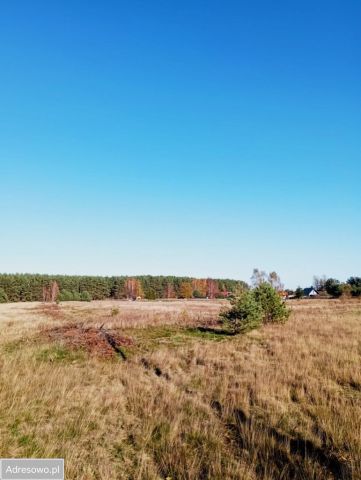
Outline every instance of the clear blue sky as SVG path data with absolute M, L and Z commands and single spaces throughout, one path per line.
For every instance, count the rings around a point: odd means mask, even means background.
M 335 276 L 341 280 L 350 275 L 361 275 L 361 28 L 361 3 L 357 1 L 191 1 L 29 1 L 6 0 L 0 4 L 0 200 L 1 204 L 0 271 L 84 274 L 172 274 L 238 278 L 249 280 L 253 267 L 277 271 L 289 287 L 311 284 L 313 274 Z

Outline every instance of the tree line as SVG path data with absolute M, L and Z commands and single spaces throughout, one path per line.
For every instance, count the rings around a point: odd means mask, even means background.
M 314 279 L 315 286 L 318 292 L 325 292 L 335 298 L 346 296 L 361 297 L 361 277 L 356 277 L 352 276 L 345 281 L 347 282 L 342 282 L 334 278 L 316 277 Z
M 153 276 L 147 275 L 128 277 L 130 276 L 113 276 L 109 277 L 95 276 L 50 275 L 36 274 L 0 274 L 0 302 L 73 300 L 130 299 L 143 298 L 147 299 L 182 298 L 222 298 L 239 295 L 243 290 L 248 288 L 247 283 L 238 280 L 224 279 L 198 279 L 189 277 L 167 276 Z
M 361 297 L 361 277 L 353 276 L 342 282 L 337 279 L 333 278 L 321 277 L 315 276 L 313 280 L 313 287 L 321 296 L 326 295 L 330 296 L 334 298 L 347 297 Z M 304 293 L 304 288 L 298 287 L 294 293 L 296 298 L 302 298 Z

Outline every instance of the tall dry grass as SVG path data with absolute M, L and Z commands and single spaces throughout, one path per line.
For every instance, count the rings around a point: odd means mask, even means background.
M 113 302 L 98 302 L 88 305 L 68 304 L 60 307 L 61 315 L 43 311 L 41 305 L 0 305 L 0 457 L 65 457 L 67 479 L 246 479 L 361 479 L 361 306 L 358 302 L 322 301 L 293 302 L 291 319 L 285 326 L 270 325 L 243 336 L 215 338 L 184 327 L 206 321 L 213 324 L 222 305 L 217 302 L 166 302 L 130 304 L 119 302 L 117 315 L 112 315 Z M 138 345 L 125 362 L 118 359 L 106 360 L 68 349 L 64 345 L 43 343 L 37 336 L 40 325 L 57 325 L 71 320 L 97 324 L 105 319 L 114 328 L 124 328 L 137 339 Z M 161 332 L 164 325 L 172 326 L 166 342 L 156 342 L 157 348 L 146 348 Z

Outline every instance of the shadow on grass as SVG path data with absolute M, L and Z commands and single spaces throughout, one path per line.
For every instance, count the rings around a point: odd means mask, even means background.
M 113 336 L 110 333 L 106 331 L 101 327 L 100 329 L 100 333 L 102 334 L 104 338 L 118 356 L 124 360 L 124 361 L 128 359 L 125 353 L 120 347 L 117 343 Z
M 232 331 L 225 329 L 213 327 L 205 327 L 201 326 L 201 327 L 190 328 L 186 329 L 186 331 L 189 335 L 198 337 L 214 339 L 221 339 L 225 337 L 232 337 L 236 335 L 236 333 Z
M 234 409 L 234 422 L 225 424 L 227 428 L 240 448 L 249 451 L 254 451 L 257 459 L 257 471 L 262 478 L 272 469 L 275 478 L 298 480 L 310 478 L 307 468 L 309 461 L 316 463 L 324 474 L 318 478 L 324 478 L 338 480 L 350 480 L 354 478 L 351 466 L 346 460 L 337 456 L 335 449 L 324 440 L 319 447 L 312 440 L 297 436 L 293 436 L 279 431 L 275 428 L 249 416 L 241 409 Z M 223 408 L 219 401 L 212 401 L 211 406 L 220 418 L 222 418 Z M 263 436 L 258 437 L 254 432 L 263 432 Z M 264 443 L 265 438 L 270 440 Z

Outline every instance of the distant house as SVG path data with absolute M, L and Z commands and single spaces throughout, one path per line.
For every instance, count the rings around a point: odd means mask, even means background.
M 303 291 L 304 297 L 314 298 L 320 294 L 312 287 L 308 287 L 310 288 L 305 288 Z

